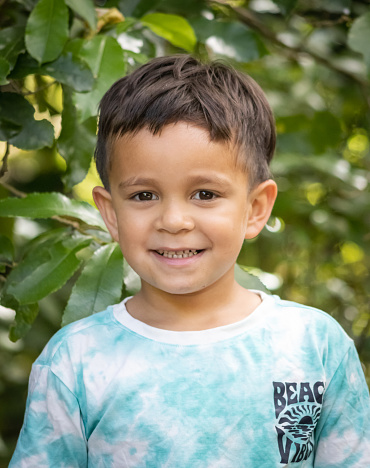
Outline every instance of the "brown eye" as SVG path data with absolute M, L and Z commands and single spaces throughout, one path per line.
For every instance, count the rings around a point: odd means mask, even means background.
M 194 198 L 200 200 L 212 200 L 216 196 L 213 192 L 209 191 L 202 190 L 202 191 L 197 192 Z
M 141 201 L 150 201 L 158 198 L 152 193 L 150 192 L 142 192 L 135 195 L 134 199 Z

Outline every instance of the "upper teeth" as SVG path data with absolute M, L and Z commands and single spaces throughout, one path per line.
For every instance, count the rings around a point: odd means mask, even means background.
M 165 257 L 172 258 L 187 258 L 197 254 L 198 252 L 197 250 L 191 249 L 190 250 L 170 251 L 158 250 L 157 252 Z

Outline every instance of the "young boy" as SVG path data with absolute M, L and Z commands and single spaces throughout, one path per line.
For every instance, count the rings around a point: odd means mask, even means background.
M 370 467 L 370 399 L 354 344 L 331 317 L 320 311 L 240 287 L 234 280 L 234 265 L 244 240 L 257 236 L 269 218 L 277 190 L 268 168 L 275 146 L 274 118 L 261 89 L 253 80 L 221 64 L 203 65 L 187 55 L 157 58 L 115 83 L 102 99 L 96 161 L 105 188 L 95 187 L 94 199 L 114 240 L 119 243 L 125 258 L 141 278 L 141 292 L 104 311 L 59 330 L 33 366 L 24 425 L 10 467 L 74 467 L 271 468 L 275 467 L 360 468 Z

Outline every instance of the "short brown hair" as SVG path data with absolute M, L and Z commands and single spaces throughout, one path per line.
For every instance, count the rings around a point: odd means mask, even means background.
M 109 157 L 107 147 L 113 139 L 130 133 L 134 134 L 145 127 L 154 134 L 159 133 L 166 125 L 181 122 L 186 122 L 208 130 L 211 140 L 229 142 L 236 145 L 240 151 L 243 166 L 248 172 L 250 184 L 254 185 L 270 178 L 269 164 L 274 154 L 276 138 L 273 114 L 262 90 L 252 78 L 220 62 L 205 64 L 188 55 L 173 55 L 153 59 L 133 72 L 114 83 L 101 100 L 98 136 L 95 157 L 98 172 L 105 187 L 109 190 Z

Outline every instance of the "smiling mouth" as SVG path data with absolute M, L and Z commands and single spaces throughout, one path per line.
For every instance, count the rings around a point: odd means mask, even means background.
M 188 258 L 196 255 L 203 251 L 201 250 L 189 249 L 189 250 L 169 251 L 159 250 L 155 251 L 162 256 L 168 258 Z

